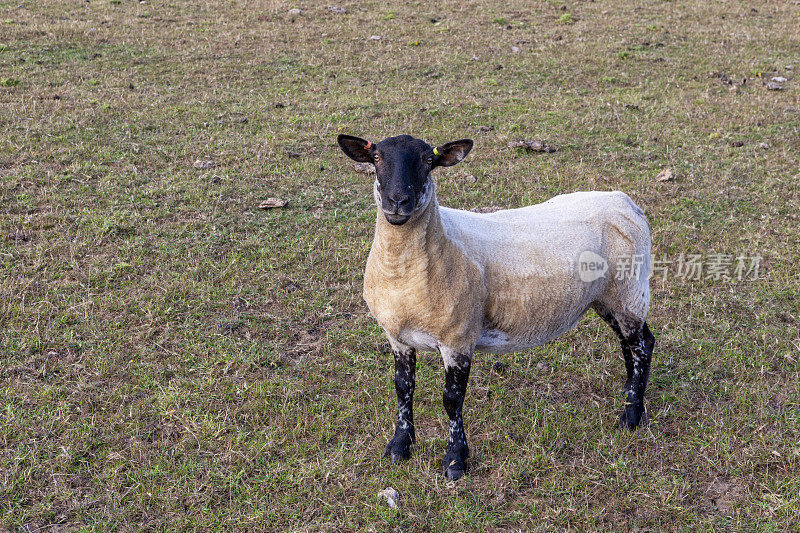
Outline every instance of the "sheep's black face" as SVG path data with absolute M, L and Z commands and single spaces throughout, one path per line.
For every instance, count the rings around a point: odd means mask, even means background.
M 448 143 L 439 148 L 434 148 L 423 141 L 407 135 L 388 138 L 376 144 L 359 138 L 340 134 L 337 140 L 344 153 L 356 161 L 374 163 L 377 176 L 377 190 L 380 197 L 380 206 L 388 222 L 394 225 L 401 225 L 407 222 L 418 208 L 423 207 L 428 190 L 429 174 L 437 166 L 450 166 L 464 159 L 474 144 L 468 139 Z
M 401 225 L 407 222 L 424 196 L 428 183 L 428 176 L 433 168 L 434 159 L 433 148 L 423 141 L 405 135 L 396 137 L 391 137 L 375 145 L 371 151 L 377 177 L 377 188 L 380 198 L 381 208 L 387 220 L 394 225 Z

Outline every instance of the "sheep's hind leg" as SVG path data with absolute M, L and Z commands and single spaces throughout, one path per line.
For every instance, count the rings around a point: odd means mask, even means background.
M 651 362 L 655 340 L 646 322 L 642 322 L 641 324 L 633 328 L 627 337 L 627 344 L 633 360 L 633 375 L 626 385 L 627 400 L 625 409 L 620 416 L 620 428 L 632 431 L 643 422 L 645 416 L 644 401 L 645 390 L 648 382 Z
M 445 410 L 449 418 L 449 434 L 448 447 L 443 462 L 443 473 L 449 480 L 456 480 L 463 476 L 466 470 L 466 459 L 470 456 L 463 424 L 462 411 L 471 365 L 471 354 L 459 354 L 443 347 L 441 351 L 445 365 L 445 386 L 443 394 L 443 402 Z
M 619 424 L 621 429 L 633 430 L 639 426 L 645 416 L 644 401 L 645 390 L 648 380 L 655 339 L 650 331 L 646 321 L 625 321 L 622 325 L 606 307 L 598 304 L 593 306 L 600 317 L 608 323 L 619 339 L 625 362 L 627 377 L 624 390 L 626 394 L 626 406 L 620 416 Z
M 416 352 L 414 348 L 395 342 L 391 342 L 392 350 L 394 356 L 395 368 L 394 380 L 398 404 L 398 419 L 394 435 L 385 448 L 384 457 L 388 457 L 393 464 L 411 457 L 410 445 L 416 441 L 413 414 L 413 397 L 415 386 L 416 358 Z
M 645 420 L 644 399 L 644 393 L 650 373 L 650 362 L 652 358 L 656 340 L 645 321 L 632 328 L 626 339 L 626 343 L 631 352 L 631 356 L 633 360 L 633 375 L 626 385 L 627 400 L 625 404 L 625 409 L 619 417 L 619 425 L 621 429 L 634 430 Z

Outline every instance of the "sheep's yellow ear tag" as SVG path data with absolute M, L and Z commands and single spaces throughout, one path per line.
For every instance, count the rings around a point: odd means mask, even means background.
M 437 156 L 442 155 L 439 153 L 437 148 L 434 148 L 433 150 L 433 154 Z

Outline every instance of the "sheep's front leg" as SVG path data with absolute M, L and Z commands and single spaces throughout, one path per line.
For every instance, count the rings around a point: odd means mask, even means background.
M 460 354 L 442 347 L 441 351 L 445 365 L 445 386 L 443 394 L 443 402 L 445 410 L 449 418 L 449 438 L 448 447 L 443 462 L 443 473 L 449 480 L 456 480 L 463 476 L 466 470 L 466 460 L 469 456 L 469 449 L 467 444 L 462 415 L 462 408 L 466 392 L 471 363 L 471 354 Z
M 396 463 L 400 461 L 410 459 L 410 445 L 416 441 L 413 414 L 413 396 L 415 387 L 416 353 L 414 348 L 395 342 L 391 342 L 392 350 L 394 356 L 395 368 L 394 380 L 398 404 L 398 419 L 394 436 L 387 445 L 383 457 L 389 457 L 392 463 Z

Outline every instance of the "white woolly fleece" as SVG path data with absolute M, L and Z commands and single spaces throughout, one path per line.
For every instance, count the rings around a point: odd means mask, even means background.
M 622 192 L 583 192 L 561 195 L 536 206 L 481 214 L 438 206 L 434 181 L 430 177 L 427 194 L 410 220 L 402 226 L 391 226 L 378 207 L 376 231 L 365 274 L 364 299 L 394 345 L 441 351 L 445 353 L 470 354 L 475 350 L 503 353 L 542 345 L 572 328 L 591 306 L 602 306 L 614 315 L 626 336 L 631 328 L 645 321 L 649 304 L 650 232 L 644 213 Z M 583 282 L 578 258 L 587 251 L 607 261 L 608 269 L 600 278 Z M 617 279 L 618 269 L 626 270 L 630 261 L 641 261 L 638 274 Z

